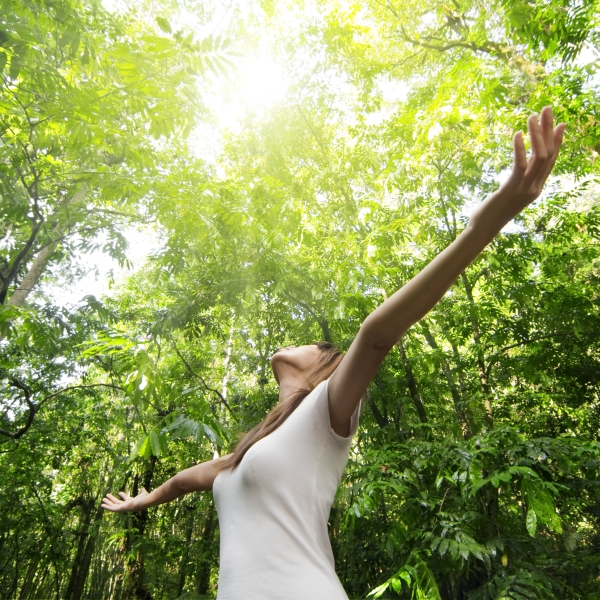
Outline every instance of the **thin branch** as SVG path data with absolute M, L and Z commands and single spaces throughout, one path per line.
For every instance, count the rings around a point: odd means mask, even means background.
M 99 387 L 106 387 L 118 390 L 123 392 L 127 391 L 123 388 L 114 384 L 100 383 L 95 384 L 86 384 L 71 386 L 58 391 L 53 393 L 41 400 L 38 406 L 39 407 L 48 400 L 61 394 L 72 390 L 79 389 L 85 389 Z
M 310 313 L 315 319 L 319 320 L 322 317 L 316 313 L 308 304 L 300 300 L 290 293 L 291 292 L 286 291 L 284 293 L 291 299 Z
M 497 58 L 503 61 L 510 66 L 515 65 L 524 73 L 529 76 L 532 80 L 536 80 L 543 69 L 541 65 L 528 62 L 526 59 L 519 55 L 515 48 L 510 46 L 505 46 L 499 43 L 488 40 L 482 44 L 466 41 L 463 35 L 462 41 L 454 41 L 436 44 L 429 42 L 412 38 L 407 33 L 402 24 L 399 24 L 399 32 L 404 40 L 412 45 L 441 52 L 444 52 L 456 48 L 462 48 L 467 49 L 473 52 L 481 52 Z
M 126 390 L 119 386 L 104 383 L 75 385 L 64 388 L 45 397 L 37 404 L 31 399 L 33 392 L 28 386 L 16 378 L 12 378 L 10 385 L 19 389 L 24 393 L 25 400 L 29 408 L 29 415 L 26 423 L 22 428 L 15 432 L 9 432 L 0 428 L 0 434 L 12 439 L 18 439 L 24 435 L 32 425 L 34 418 L 44 403 L 49 400 L 63 393 L 78 389 L 84 389 L 98 387 L 107 387 L 119 390 L 125 392 Z
M 492 367 L 499 361 L 502 354 L 507 351 L 514 348 L 524 346 L 541 340 L 559 337 L 569 337 L 571 334 L 567 332 L 556 332 L 558 333 L 549 334 L 538 337 L 539 338 L 529 339 L 508 345 L 495 352 L 489 359 L 489 363 L 486 372 L 486 376 L 489 377 Z
M 0 429 L 0 434 L 13 439 L 18 439 L 30 428 L 33 423 L 34 418 L 39 408 L 39 405 L 37 405 L 32 401 L 31 397 L 33 393 L 29 387 L 16 378 L 12 378 L 10 384 L 11 386 L 21 390 L 24 394 L 25 400 L 29 408 L 29 412 L 26 424 L 19 430 L 13 433 Z
M 171 341 L 178 357 L 179 357 L 190 374 L 201 382 L 207 391 L 214 393 L 219 399 L 222 404 L 226 407 L 229 412 L 231 417 L 236 421 L 238 420 L 234 416 L 232 411 L 229 405 L 223 395 L 219 391 L 215 389 L 210 387 L 202 377 L 194 371 L 186 360 L 180 352 L 174 340 L 172 338 Z
M 324 336 L 325 341 L 332 343 L 331 333 L 329 329 L 329 325 L 327 319 L 321 314 L 317 314 L 309 305 L 293 296 L 292 294 L 286 291 L 285 294 L 295 302 L 306 310 L 314 317 L 321 328 Z

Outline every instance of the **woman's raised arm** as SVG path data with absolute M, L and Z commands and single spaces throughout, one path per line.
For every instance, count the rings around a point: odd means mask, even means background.
M 120 499 L 109 493 L 104 497 L 101 507 L 113 512 L 137 512 L 156 505 L 166 503 L 188 493 L 196 491 L 207 491 L 212 490 L 214 481 L 219 471 L 218 463 L 227 457 L 221 457 L 214 460 L 205 462 L 180 472 L 150 493 L 143 488 L 137 496 L 132 497 L 124 492 L 119 492 Z
M 348 352 L 330 379 L 328 386 L 331 425 L 338 434 L 345 435 L 349 432 L 350 418 L 384 358 L 404 333 L 431 310 L 458 277 L 493 239 L 508 222 L 539 196 L 556 160 L 562 141 L 565 125 L 561 124 L 554 128 L 551 107 L 545 107 L 541 113 L 539 122 L 537 115 L 531 115 L 527 122 L 531 143 L 531 157 L 527 159 L 522 133 L 518 132 L 513 138 L 514 162 L 511 175 L 498 191 L 489 196 L 473 213 L 466 228 L 449 247 L 442 252 L 416 276 L 388 299 L 366 318 Z

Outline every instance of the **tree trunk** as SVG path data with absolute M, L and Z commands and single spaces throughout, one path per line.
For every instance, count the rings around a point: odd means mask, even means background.
M 429 329 L 425 321 L 421 321 L 422 330 L 427 341 L 431 348 L 439 352 L 443 371 L 453 399 L 455 413 L 462 430 L 464 438 L 467 439 L 475 433 L 476 427 L 474 419 L 469 409 L 460 394 L 455 382 L 453 374 L 447 361 Z
M 19 600 L 26 600 L 32 590 L 33 585 L 37 571 L 40 560 L 40 556 L 38 555 L 32 559 L 31 563 L 24 581 L 19 594 Z
M 200 547 L 200 555 L 198 568 L 196 576 L 195 593 L 199 595 L 207 595 L 210 583 L 212 549 L 215 530 L 216 526 L 215 509 L 212 500 L 208 508 L 206 518 L 199 545 Z
M 14 290 L 10 298 L 6 301 L 6 305 L 18 308 L 23 305 L 28 295 L 37 284 L 48 263 L 50 257 L 56 248 L 63 233 L 56 223 L 53 228 L 56 240 L 49 243 L 40 250 L 18 288 Z M 74 201 L 78 202 L 84 198 L 88 190 L 88 186 L 86 185 L 74 194 L 67 202 L 68 205 Z M 4 339 L 4 335 L 0 335 L 0 342 Z
M 131 552 L 134 546 L 136 539 L 143 536 L 148 518 L 148 511 L 143 511 L 133 514 L 131 518 L 133 527 L 127 534 L 125 542 L 126 545 L 125 550 L 130 557 L 126 562 L 126 570 L 128 581 L 129 592 L 136 598 L 143 600 L 152 600 L 152 596 L 145 583 L 144 564 L 144 558 L 143 553 L 138 549 L 132 557 Z M 144 474 L 142 485 L 147 489 L 151 487 L 156 461 L 156 456 L 151 456 L 150 463 Z M 137 474 L 134 478 L 133 493 L 134 498 L 139 492 L 139 477 Z
M 59 240 L 51 242 L 40 250 L 20 285 L 12 294 L 6 304 L 10 306 L 21 307 L 25 300 L 33 288 L 38 282 L 48 262 L 49 258 L 56 248 Z M 86 185 L 84 188 L 76 192 L 67 203 L 78 202 L 83 199 L 88 189 Z M 55 224 L 53 231 L 57 238 L 61 237 L 64 232 Z
M 181 560 L 180 567 L 180 574 L 176 596 L 177 598 L 182 595 L 185 586 L 185 582 L 187 574 L 187 569 L 189 558 L 189 553 L 195 518 L 196 511 L 192 510 L 188 520 L 188 524 L 186 532 L 186 538 L 184 550 Z
M 232 307 L 231 312 L 231 320 L 228 341 L 227 343 L 223 367 L 224 374 L 222 380 L 221 395 L 227 400 L 228 392 L 227 386 L 229 379 L 230 373 L 229 371 L 231 358 L 233 347 L 233 336 L 235 320 L 235 311 Z
M 29 270 L 21 282 L 18 288 L 15 289 L 6 304 L 8 306 L 18 307 L 22 306 L 27 297 L 40 278 L 48 262 L 50 256 L 57 247 L 58 242 L 54 242 L 44 247 L 36 256 Z
M 384 415 L 381 412 L 375 403 L 368 389 L 366 393 L 369 405 L 378 424 L 380 428 L 385 428 L 388 424 L 388 422 Z
M 323 319 L 319 319 L 319 324 L 323 333 L 324 341 L 326 341 L 330 343 L 334 343 L 333 342 L 328 322 L 326 319 L 322 318 Z
M 475 314 L 475 310 L 476 306 L 474 300 L 472 292 L 472 286 L 465 272 L 462 272 L 461 277 L 470 306 L 469 315 L 471 321 L 473 336 L 477 350 L 477 358 L 478 372 L 481 386 L 484 397 L 484 403 L 486 418 L 486 424 L 490 431 L 493 427 L 493 415 L 490 397 L 490 388 L 488 382 L 487 374 L 484 357 L 484 353 L 480 341 L 480 330 L 478 320 Z
M 396 345 L 399 351 L 403 364 L 409 390 L 418 416 L 421 423 L 428 423 L 428 421 L 424 405 L 420 396 L 410 362 L 406 354 L 402 339 L 400 339 Z
M 89 498 L 82 503 L 82 515 L 77 533 L 78 540 L 76 553 L 74 559 L 69 580 L 65 594 L 65 600 L 78 600 L 81 596 L 81 592 L 79 591 L 80 573 L 82 567 L 82 563 L 86 548 L 89 536 L 89 529 L 92 518 L 94 506 L 94 500 Z M 88 574 L 85 573 L 84 578 Z
M 72 595 L 70 598 L 67 594 L 66 598 L 70 600 L 80 600 L 83 595 L 85 589 L 85 585 L 90 569 L 93 553 L 98 536 L 98 527 L 103 515 L 103 511 L 97 497 L 93 504 L 97 507 L 92 520 L 88 522 L 88 526 L 86 530 L 86 537 L 85 546 L 79 564 L 74 566 L 75 574 L 73 582 Z M 112 487 L 112 479 L 110 479 L 107 488 Z

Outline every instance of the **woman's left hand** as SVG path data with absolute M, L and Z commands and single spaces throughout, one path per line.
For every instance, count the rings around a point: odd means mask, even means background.
M 548 106 L 542 109 L 539 121 L 536 113 L 528 118 L 528 130 L 531 143 L 531 157 L 527 158 L 522 132 L 516 133 L 513 138 L 514 158 L 512 173 L 506 182 L 479 207 L 474 211 L 469 223 L 472 228 L 484 230 L 494 235 L 541 194 L 546 181 L 556 161 L 562 142 L 565 126 L 564 122 L 553 128 L 552 108 Z
M 119 492 L 120 499 L 109 493 L 103 498 L 101 507 L 112 512 L 126 513 L 124 512 L 137 512 L 142 510 L 146 507 L 143 504 L 143 500 L 149 493 L 143 488 L 142 488 L 137 496 L 133 497 L 130 496 L 124 492 Z

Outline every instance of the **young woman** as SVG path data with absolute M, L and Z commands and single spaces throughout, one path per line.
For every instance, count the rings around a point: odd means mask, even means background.
M 221 600 L 257 599 L 337 600 L 347 597 L 336 575 L 327 529 L 329 512 L 347 460 L 352 437 L 357 427 L 361 399 L 385 357 L 406 330 L 430 311 L 461 273 L 508 222 L 539 196 L 555 162 L 563 137 L 564 123 L 554 128 L 551 107 L 527 119 L 532 155 L 527 159 L 521 131 L 514 136 L 514 162 L 511 176 L 499 190 L 487 198 L 472 215 L 467 226 L 457 239 L 416 276 L 367 317 L 345 356 L 330 344 L 324 343 L 280 349 L 271 359 L 274 375 L 280 387 L 278 404 L 262 423 L 249 432 L 230 455 L 184 470 L 150 493 L 144 490 L 134 498 L 120 491 L 120 499 L 108 493 L 102 507 L 115 512 L 139 511 L 194 491 L 213 491 L 220 524 L 220 570 L 218 596 Z

